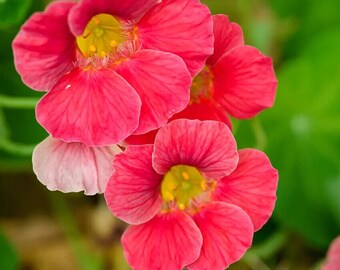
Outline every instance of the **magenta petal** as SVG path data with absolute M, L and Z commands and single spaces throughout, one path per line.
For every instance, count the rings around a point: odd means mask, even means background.
M 235 23 L 231 23 L 226 15 L 219 14 L 213 16 L 214 37 L 215 38 L 214 45 L 214 52 L 212 56 L 208 58 L 207 63 L 212 66 L 228 51 L 235 47 L 244 45 L 243 33 L 241 27 Z
M 236 206 L 220 202 L 213 202 L 206 205 L 194 216 L 194 220 L 199 228 L 203 236 L 203 244 L 201 254 L 197 261 L 187 267 L 190 270 L 224 270 L 232 263 L 236 262 L 243 256 L 247 249 L 251 246 L 253 234 L 253 226 L 249 217 L 242 209 Z
M 132 85 L 138 93 L 142 101 L 142 104 L 139 127 L 133 134 L 142 134 L 165 125 L 170 117 L 175 113 L 180 111 L 185 108 L 189 101 L 190 93 L 191 78 L 182 59 L 173 54 L 150 50 L 141 50 L 134 55 L 127 61 L 123 61 L 118 67 L 116 71 Z
M 194 166 L 197 168 L 209 178 L 218 179 L 230 174 L 237 167 L 238 157 L 235 140 L 229 128 L 223 123 L 215 121 L 204 121 L 182 119 L 174 121 L 160 129 L 157 134 L 155 140 L 153 158 L 153 166 L 158 173 L 164 174 L 174 165 L 182 164 Z
M 126 222 L 132 224 L 141 224 L 153 218 L 160 209 L 162 204 L 162 200 L 160 195 L 159 188 L 162 180 L 162 176 L 153 171 L 151 157 L 153 149 L 152 145 L 145 145 L 143 146 L 128 146 L 122 154 L 116 156 L 114 162 L 114 172 L 108 183 L 105 193 L 106 202 L 109 208 L 113 213 L 115 215 Z
M 245 149 L 239 151 L 239 162 L 237 168 L 233 173 L 219 181 L 214 195 L 216 199 L 239 206 L 249 215 L 253 222 L 255 231 L 259 230 L 267 221 L 270 217 L 273 211 L 275 205 L 278 180 L 278 175 L 277 170 L 272 167 L 269 159 L 263 152 L 253 149 Z
M 116 146 L 110 146 L 94 148 L 89 147 L 81 143 L 67 143 L 51 137 L 48 137 L 36 147 L 33 153 L 33 169 L 39 180 L 42 183 L 50 190 L 58 190 L 64 192 L 75 192 L 84 191 L 86 195 L 93 195 L 97 193 L 103 193 L 109 178 L 112 172 L 112 162 L 115 155 L 122 151 Z
M 84 29 L 89 21 L 95 15 L 103 13 L 110 14 L 117 17 L 127 20 L 139 18 L 144 13 L 151 7 L 156 4 L 160 0 L 126 0 L 122 1 L 102 0 L 81 0 L 71 11 L 69 17 L 70 28 L 75 36 L 78 36 L 82 34 Z
M 130 226 L 125 232 L 122 237 L 122 243 L 127 260 L 134 270 L 144 270 L 148 269 L 167 270 L 179 270 L 196 260 L 198 258 L 202 244 L 202 236 L 199 230 L 191 218 L 183 212 L 177 211 L 158 215 L 147 223 L 135 226 Z
M 241 119 L 252 117 L 264 109 L 272 106 L 274 102 L 276 92 L 277 82 L 271 58 L 265 56 L 259 52 L 256 48 L 248 46 L 240 46 L 231 50 L 220 59 L 212 69 L 214 76 L 214 99 L 224 106 L 229 113 L 236 118 Z
M 155 6 L 148 11 L 137 25 L 138 29 L 137 36 L 141 44 L 143 49 L 154 49 L 174 53 L 181 57 L 185 62 L 192 76 L 196 75 L 203 67 L 208 56 L 212 54 L 213 50 L 213 40 L 212 19 L 208 8 L 196 0 L 163 0 L 162 3 Z
M 44 12 L 36 13 L 32 15 L 22 27 L 20 31 L 13 41 L 13 49 L 15 66 L 24 83 L 35 90 L 46 91 L 50 90 L 57 80 L 67 72 L 73 68 L 73 62 L 75 59 L 75 39 L 68 28 L 67 19 L 67 15 L 70 9 L 75 3 L 73 2 L 59 1 L 50 4 Z
M 126 81 L 113 71 L 108 69 L 92 70 L 87 70 L 75 69 L 75 70 L 61 78 L 51 91 L 44 96 L 40 101 L 37 106 L 36 112 L 39 123 L 55 138 L 59 138 L 68 142 L 82 142 L 90 146 L 98 146 L 114 144 L 120 142 L 128 136 L 137 128 L 141 103 L 139 96 L 136 92 Z

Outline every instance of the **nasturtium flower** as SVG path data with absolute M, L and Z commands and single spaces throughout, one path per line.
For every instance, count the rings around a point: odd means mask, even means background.
M 185 108 L 189 101 L 189 91 L 191 78 L 201 70 L 206 59 L 213 52 L 213 40 L 212 17 L 207 7 L 195 0 L 80 0 L 79 2 L 71 1 L 55 1 L 48 5 L 45 11 L 33 14 L 22 27 L 13 42 L 14 59 L 16 68 L 25 83 L 33 89 L 48 92 L 38 104 L 36 110 L 37 120 L 53 137 L 68 142 L 81 142 L 90 146 L 100 146 L 113 144 L 119 142 L 132 134 L 141 134 L 164 125 L 173 114 Z
M 76 192 L 83 191 L 87 195 L 92 195 L 104 192 L 107 182 L 113 171 L 112 164 L 115 155 L 123 151 L 116 145 L 97 147 L 90 147 L 82 143 L 74 142 L 69 143 L 50 137 L 48 137 L 37 145 L 33 152 L 33 169 L 39 181 L 52 191 L 56 190 L 64 192 Z
M 113 214 L 132 225 L 123 234 L 122 243 L 128 262 L 136 270 L 149 269 L 180 270 L 184 267 L 190 270 L 221 270 L 239 259 L 251 245 L 254 231 L 259 230 L 267 221 L 271 215 L 275 204 L 278 175 L 265 153 L 252 149 L 237 150 L 235 141 L 229 128 L 223 122 L 180 119 L 176 120 L 161 128 L 156 136 L 154 144 L 128 146 L 124 152 L 116 155 L 113 164 L 114 170 L 104 194 L 108 206 Z
M 207 60 L 202 70 L 192 79 L 190 98 L 190 102 L 186 108 L 172 117 L 169 121 L 180 118 L 206 120 L 215 120 L 224 122 L 232 129 L 232 125 L 229 116 L 232 116 L 238 119 L 245 119 L 253 117 L 263 110 L 272 106 L 275 99 L 277 85 L 277 81 L 271 58 L 264 55 L 257 49 L 251 46 L 244 45 L 242 29 L 238 24 L 230 22 L 227 16 L 223 15 L 213 15 L 214 39 L 214 53 Z M 126 141 L 127 144 L 137 144 L 152 143 L 157 132 L 154 130 L 149 133 L 141 135 L 129 137 Z
M 338 270 L 340 266 L 340 236 L 339 236 L 333 240 L 331 244 L 327 253 L 327 256 L 325 264 L 320 268 L 323 270 Z

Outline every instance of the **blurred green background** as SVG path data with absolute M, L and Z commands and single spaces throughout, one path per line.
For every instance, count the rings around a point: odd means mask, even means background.
M 242 26 L 247 44 L 253 45 L 274 59 L 279 85 L 275 106 L 255 119 L 235 123 L 234 131 L 240 148 L 255 147 L 264 150 L 270 157 L 274 166 L 278 168 L 280 176 L 277 205 L 273 217 L 264 228 L 255 235 L 254 245 L 242 260 L 229 269 L 254 269 L 258 270 L 279 269 L 318 269 L 331 240 L 340 234 L 340 46 L 340 0 L 284 0 L 204 0 L 214 13 L 223 13 Z M 48 191 L 36 180 L 31 168 L 31 153 L 35 145 L 48 135 L 35 121 L 34 107 L 41 94 L 31 90 L 22 83 L 14 68 L 11 43 L 21 25 L 34 11 L 43 10 L 48 0 L 0 0 L 0 214 L 0 270 L 23 269 L 116 269 L 120 270 L 129 269 L 124 260 L 119 242 L 119 237 L 125 225 L 114 219 L 105 207 L 102 196 L 85 197 L 81 194 L 64 194 Z

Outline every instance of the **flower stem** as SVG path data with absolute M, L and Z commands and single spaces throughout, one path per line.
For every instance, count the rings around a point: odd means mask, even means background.
M 18 97 L 12 97 L 1 95 L 0 96 L 0 107 L 18 109 L 34 109 L 39 99 L 40 98 L 36 98 Z
M 79 230 L 78 229 L 74 219 L 70 210 L 63 195 L 56 192 L 48 192 L 50 201 L 56 216 L 61 226 L 65 233 L 67 239 L 73 251 L 80 269 L 85 270 L 97 270 L 102 269 L 102 260 L 96 256 L 95 256 L 86 249 L 86 245 L 84 240 Z
M 266 147 L 267 143 L 267 138 L 260 121 L 259 118 L 255 118 L 251 120 L 251 124 L 254 134 L 256 142 L 256 144 L 255 148 L 256 148 L 263 151 Z

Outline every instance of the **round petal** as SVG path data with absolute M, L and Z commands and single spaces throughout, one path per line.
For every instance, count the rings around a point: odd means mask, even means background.
M 277 185 L 278 183 L 278 174 L 277 170 L 273 168 L 267 156 L 263 152 L 253 149 L 245 149 L 239 151 L 239 162 L 236 169 L 233 173 L 219 181 L 214 195 L 215 199 L 239 206 L 249 215 L 254 225 L 254 230 L 257 231 L 267 222 L 271 215 L 275 206 Z
M 321 268 L 323 270 L 337 270 L 339 269 L 340 261 L 340 236 L 337 237 L 337 238 L 333 240 L 327 253 L 327 257 L 326 262 Z
M 238 160 L 238 156 L 236 148 L 236 142 L 229 128 L 223 123 L 215 121 L 205 121 L 181 119 L 175 120 L 166 126 L 162 127 L 158 132 L 155 139 L 153 158 L 153 166 L 158 173 L 165 174 L 173 166 L 181 164 L 194 166 L 209 178 L 218 179 L 228 175 L 236 168 Z
M 259 52 L 256 48 L 248 46 L 240 46 L 231 50 L 220 59 L 212 69 L 214 76 L 214 99 L 218 102 L 234 117 L 240 119 L 249 118 L 254 116 L 264 109 L 272 106 L 274 102 L 276 92 L 277 82 L 271 58 L 265 56 Z
M 174 119 L 182 119 L 180 118 L 188 119 L 209 120 L 214 120 L 219 121 L 225 123 L 231 130 L 232 126 L 232 125 L 227 113 L 224 109 L 220 104 L 218 104 L 212 100 L 202 100 L 198 103 L 192 103 L 187 106 L 184 110 L 174 115 L 170 120 L 170 121 Z
M 24 83 L 35 90 L 46 91 L 50 90 L 59 78 L 72 69 L 75 58 L 75 39 L 68 28 L 67 17 L 70 8 L 74 6 L 75 2 L 59 1 L 50 4 L 44 12 L 33 14 L 22 27 L 18 34 L 13 41 L 13 49 L 15 66 Z
M 128 146 L 122 154 L 116 156 L 114 162 L 114 172 L 109 181 L 105 193 L 105 198 L 108 206 L 112 213 L 126 222 L 132 224 L 139 224 L 144 223 L 154 217 L 160 209 L 162 204 L 162 200 L 160 195 L 159 188 L 162 180 L 162 176 L 153 171 L 151 158 L 152 152 L 152 145 L 145 145 L 143 146 Z
M 108 145 L 120 142 L 128 136 L 137 128 L 141 104 L 140 98 L 133 88 L 122 78 L 116 73 L 110 69 L 90 70 L 75 69 L 75 70 L 61 78 L 48 94 L 46 94 L 39 102 L 36 109 L 37 119 L 42 126 L 55 138 L 59 138 L 68 142 L 82 142 L 90 146 L 97 146 Z
M 213 50 L 213 40 L 212 19 L 209 9 L 196 0 L 163 0 L 162 3 L 155 6 L 148 11 L 137 24 L 137 36 L 142 48 L 160 50 L 176 54 L 182 58 L 186 64 L 192 76 L 196 75 L 203 67 L 208 56 L 212 54 Z
M 75 192 L 84 191 L 86 195 L 93 195 L 97 193 L 103 193 L 105 189 L 108 180 L 113 171 L 112 166 L 112 162 L 115 155 L 121 151 L 119 147 L 115 146 L 110 146 L 94 148 L 85 145 L 81 143 L 67 143 L 51 137 L 48 137 L 38 145 L 33 152 L 33 169 L 39 181 L 45 185 L 50 191 L 58 190 L 64 192 Z
M 103 13 L 110 14 L 114 16 L 128 20 L 139 18 L 144 13 L 151 7 L 156 4 L 160 0 L 123 0 L 125 1 L 99 0 L 94 1 L 92 0 L 81 0 L 70 12 L 69 18 L 69 22 L 72 33 L 76 36 L 78 36 L 82 34 L 87 24 L 91 19 L 95 15 Z
M 177 211 L 158 215 L 147 223 L 135 226 L 130 226 L 125 232 L 122 237 L 122 243 L 126 258 L 129 263 L 134 270 L 156 269 L 159 270 L 180 270 L 197 259 L 199 255 L 202 244 L 202 235 L 192 219 L 183 212 Z
M 243 33 L 241 27 L 235 23 L 231 23 L 226 15 L 218 14 L 220 15 L 214 15 L 213 17 L 214 39 L 215 37 L 214 44 L 214 54 L 208 58 L 207 63 L 212 66 L 228 51 L 235 47 L 244 45 Z
M 142 101 L 142 104 L 139 127 L 133 134 L 143 134 L 151 130 L 156 129 L 166 124 L 168 120 L 173 114 L 182 110 L 186 107 L 189 101 L 190 93 L 191 78 L 182 59 L 173 54 L 150 50 L 141 50 L 131 57 L 128 61 L 124 61 L 118 66 L 116 71 L 132 85 L 138 93 Z
M 253 226 L 249 217 L 242 209 L 236 206 L 220 202 L 213 202 L 206 205 L 194 216 L 194 220 L 199 228 L 203 236 L 203 244 L 200 256 L 197 261 L 186 267 L 190 270 L 224 270 L 232 263 L 236 262 L 243 256 L 247 249 L 251 246 L 253 234 Z

